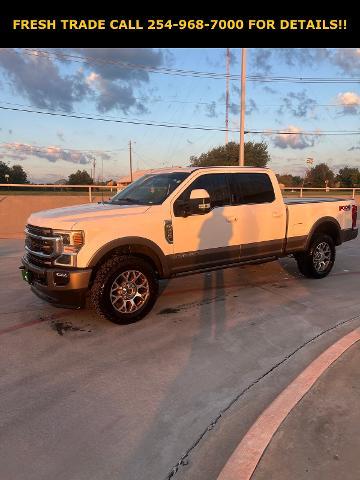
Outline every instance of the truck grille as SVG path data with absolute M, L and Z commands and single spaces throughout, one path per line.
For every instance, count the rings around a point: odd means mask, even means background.
M 53 261 L 60 253 L 61 241 L 60 237 L 53 235 L 52 229 L 38 227 L 31 225 L 27 225 L 25 231 L 26 236 L 25 239 L 25 248 L 29 262 L 39 266 L 51 266 Z
M 47 237 L 45 236 L 51 237 L 52 235 L 52 229 L 35 226 L 29 224 L 27 225 L 26 226 L 26 230 L 31 234 L 37 235 L 38 236 L 42 236 Z

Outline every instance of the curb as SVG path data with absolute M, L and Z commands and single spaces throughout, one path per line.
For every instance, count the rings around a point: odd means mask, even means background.
M 290 412 L 310 389 L 319 378 L 329 367 L 334 362 L 348 349 L 358 341 L 360 340 L 360 328 L 357 328 L 340 339 L 326 350 L 318 357 L 283 390 L 258 418 L 243 438 L 223 468 L 217 480 L 250 480 L 265 450 L 269 444 L 273 436 Z

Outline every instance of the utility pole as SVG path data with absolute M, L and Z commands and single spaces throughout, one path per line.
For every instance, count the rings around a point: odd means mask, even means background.
M 95 176 L 96 160 L 94 157 L 93 162 L 93 182 L 96 183 Z
M 245 99 L 246 77 L 246 48 L 242 48 L 241 74 L 241 97 L 240 120 L 240 135 L 239 158 L 239 165 L 244 167 L 244 139 L 245 117 Z
M 229 128 L 229 83 L 230 77 L 230 50 L 228 47 L 226 50 L 226 108 L 225 127 L 225 131 L 226 129 L 225 136 L 225 142 L 226 146 L 228 144 Z
M 133 182 L 133 178 L 132 161 L 132 144 L 130 139 L 129 144 L 129 156 L 130 172 L 130 179 L 131 183 Z

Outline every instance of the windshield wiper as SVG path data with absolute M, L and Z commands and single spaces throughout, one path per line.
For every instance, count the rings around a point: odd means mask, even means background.
M 111 203 L 115 203 L 122 202 L 133 204 L 140 204 L 142 203 L 137 200 L 133 199 L 129 197 L 124 197 L 126 198 L 117 199 Z

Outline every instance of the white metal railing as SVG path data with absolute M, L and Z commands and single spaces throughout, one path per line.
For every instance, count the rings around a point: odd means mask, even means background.
M 281 189 L 284 191 L 296 192 L 299 191 L 300 193 L 300 197 L 303 197 L 304 190 L 309 192 L 311 191 L 315 192 L 318 191 L 330 192 L 334 191 L 335 194 L 337 191 L 348 192 L 354 199 L 357 191 L 360 196 L 360 188 L 356 188 L 328 187 L 285 187 Z
M 0 195 L 8 189 L 14 188 L 23 189 L 33 188 L 34 189 L 49 188 L 53 191 L 59 189 L 76 189 L 83 188 L 88 190 L 89 202 L 92 202 L 92 198 L 94 194 L 93 189 L 104 189 L 116 193 L 124 188 L 124 186 L 94 185 L 66 185 L 38 184 L 15 184 L 1 183 L 0 186 Z M 348 192 L 354 199 L 357 192 L 360 196 L 360 188 L 324 187 L 284 187 L 281 191 L 299 192 L 299 196 L 303 198 L 304 192 L 319 192 L 323 191 L 328 193 L 334 191 L 335 194 L 337 191 Z M 1 188 L 6 188 L 3 191 Z
M 121 186 L 97 185 L 66 185 L 38 184 L 20 184 L 0 183 L 0 195 L 7 190 L 9 190 L 14 187 L 19 189 L 23 189 L 34 188 L 32 189 L 51 188 L 53 192 L 58 189 L 76 189 L 80 188 L 87 189 L 88 191 L 89 202 L 92 203 L 93 193 L 93 189 L 104 189 L 110 190 L 111 193 L 114 192 L 114 194 L 120 191 L 125 187 Z M 5 190 L 2 190 L 1 187 L 5 188 Z

